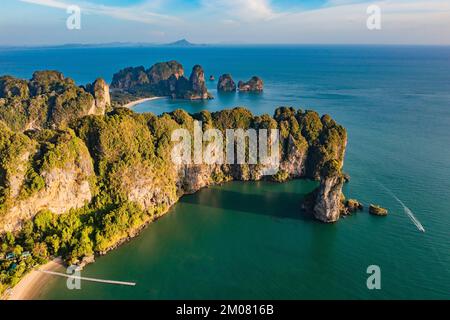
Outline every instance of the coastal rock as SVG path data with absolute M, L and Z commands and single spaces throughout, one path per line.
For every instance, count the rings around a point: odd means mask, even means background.
M 363 206 L 360 202 L 354 199 L 349 199 L 344 202 L 345 210 L 344 214 L 350 214 L 354 213 L 358 211 L 362 211 L 364 207 Z
M 381 216 L 387 216 L 388 214 L 388 210 L 377 205 L 370 204 L 369 209 L 369 213 L 374 215 Z
M 213 167 L 206 165 L 196 165 L 185 165 L 178 168 L 178 180 L 177 184 L 179 191 L 186 194 L 190 194 L 194 193 L 203 188 L 209 185 L 213 182 L 211 178 L 213 171 Z
M 211 98 L 207 90 L 205 82 L 205 78 L 203 68 L 199 65 L 194 65 L 189 81 L 190 83 L 190 90 L 184 95 L 186 99 L 195 100 L 200 99 L 205 100 Z
M 242 81 L 239 81 L 238 86 L 239 91 L 244 92 L 262 92 L 264 84 L 262 79 L 256 76 L 253 76 L 250 80 L 246 82 Z
M 348 173 L 343 173 L 343 175 L 345 183 L 351 182 L 350 181 L 351 177 L 350 176 Z
M 94 255 L 91 255 L 83 257 L 81 261 L 79 261 L 77 265 L 78 265 L 80 271 L 84 269 L 84 267 L 95 262 L 95 257 Z
M 232 92 L 236 91 L 236 85 L 232 78 L 233 77 L 229 74 L 225 74 L 221 75 L 218 82 L 217 89 L 218 91 L 227 92 Z
M 315 218 L 321 221 L 326 223 L 335 222 L 339 219 L 342 209 L 342 205 L 341 200 L 342 193 L 343 179 L 339 174 L 335 176 L 328 176 L 323 178 L 320 182 L 320 186 L 317 191 L 316 195 L 315 204 L 313 208 L 313 213 Z

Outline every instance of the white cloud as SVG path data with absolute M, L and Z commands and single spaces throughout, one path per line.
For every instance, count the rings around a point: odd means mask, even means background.
M 248 22 L 245 25 L 241 24 L 240 28 L 228 29 L 222 25 L 211 24 L 210 35 L 219 35 L 227 41 L 262 43 L 338 43 L 391 44 L 450 44 L 450 0 L 396 0 L 372 1 L 332 0 L 324 7 L 310 10 L 286 12 L 275 12 L 266 1 L 258 2 L 265 10 L 255 10 L 251 19 L 246 17 L 251 7 L 241 7 L 235 3 L 241 0 L 212 0 L 214 4 L 204 9 L 217 21 L 224 21 L 216 19 L 225 14 L 230 21 Z M 367 29 L 366 22 L 368 15 L 366 11 L 368 6 L 376 4 L 381 7 L 382 30 L 372 31 Z M 224 2 L 230 3 L 235 8 L 225 13 L 220 5 Z M 199 12 L 199 16 L 205 15 L 203 12 Z
M 153 8 L 154 6 L 151 1 L 140 5 L 125 7 L 110 6 L 94 4 L 89 2 L 76 2 L 72 1 L 68 2 L 59 0 L 19 0 L 19 1 L 32 4 L 65 10 L 72 5 L 77 5 L 82 9 L 82 13 L 101 15 L 123 20 L 134 21 L 149 24 L 158 24 L 163 25 L 167 23 L 173 23 L 179 20 L 178 19 L 169 15 L 159 14 L 149 10 L 149 8 Z
M 260 20 L 269 20 L 273 19 L 279 15 L 278 13 L 274 12 L 269 1 L 267 0 L 203 0 L 201 12 L 206 15 L 211 14 L 218 14 L 229 18 L 224 20 L 235 21 L 253 22 Z

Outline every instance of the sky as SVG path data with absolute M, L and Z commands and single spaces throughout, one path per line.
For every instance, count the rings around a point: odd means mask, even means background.
M 185 38 L 194 43 L 227 44 L 393 44 L 450 45 L 450 0 L 384 0 L 378 1 L 356 0 L 108 0 L 2 0 L 0 15 L 0 45 L 48 45 L 74 43 L 142 42 L 147 43 L 166 43 Z M 70 15 L 67 11 L 67 7 L 77 5 L 81 10 L 80 29 L 67 29 L 66 22 Z M 368 18 L 373 19 L 373 11 L 366 11 L 375 4 L 380 10 L 380 29 L 369 30 L 367 23 Z

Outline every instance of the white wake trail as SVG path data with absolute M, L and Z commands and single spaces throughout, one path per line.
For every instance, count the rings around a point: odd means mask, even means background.
M 420 222 L 414 215 L 412 211 L 398 198 L 392 191 L 378 181 L 377 181 L 399 204 L 403 207 L 403 209 L 406 214 L 414 224 L 415 224 L 419 231 L 424 232 L 425 232 L 425 230 L 423 226 Z

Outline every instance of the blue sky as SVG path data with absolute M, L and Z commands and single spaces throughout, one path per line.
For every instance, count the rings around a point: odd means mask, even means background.
M 31 45 L 72 43 L 147 42 L 166 43 L 182 38 L 199 43 L 304 43 L 375 44 L 450 44 L 450 0 L 385 0 L 379 1 L 357 0 L 100 0 L 2 0 L 2 9 L 0 13 L 0 45 Z M 366 26 L 367 8 L 374 4 L 381 8 L 381 30 L 368 30 Z M 66 29 L 67 9 L 71 5 L 78 5 L 81 9 L 81 30 L 70 30 Z

